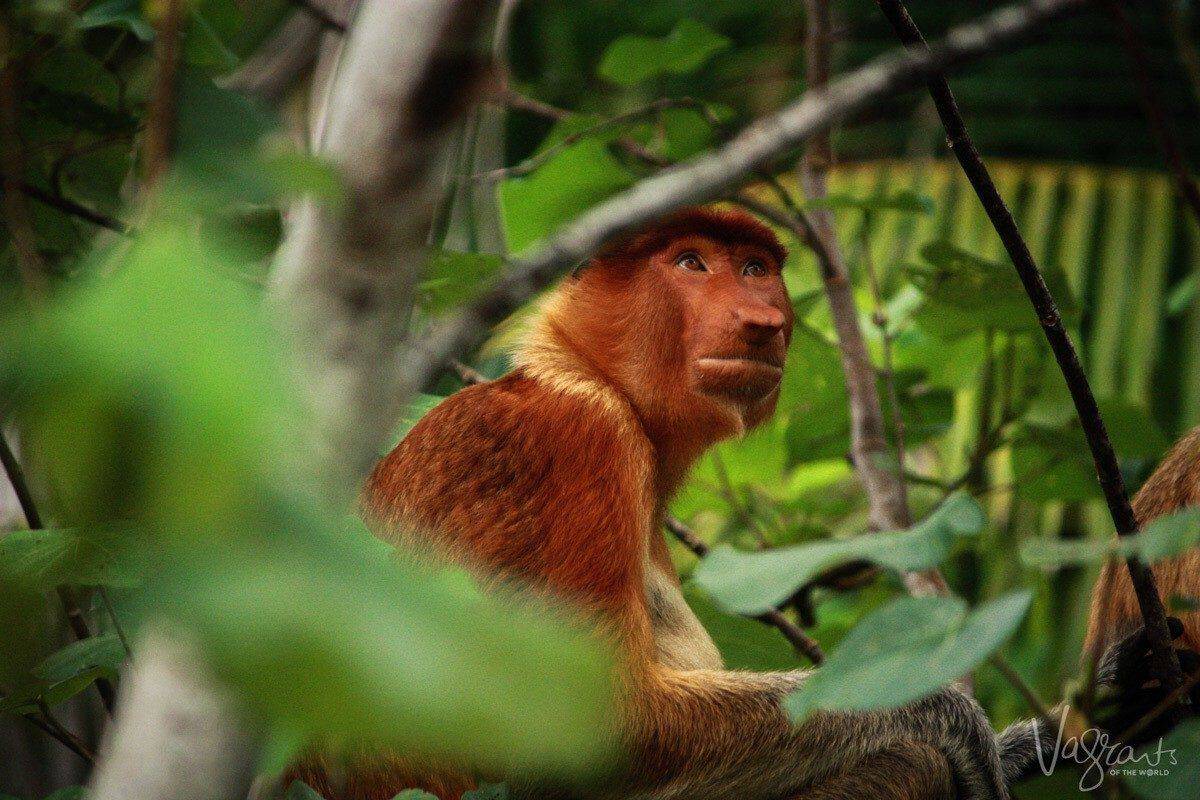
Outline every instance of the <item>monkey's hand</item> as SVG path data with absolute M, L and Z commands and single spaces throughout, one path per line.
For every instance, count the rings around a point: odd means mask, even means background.
M 1107 649 L 1097 669 L 1097 699 L 1094 716 L 1095 723 L 1114 738 L 1129 734 L 1125 743 L 1135 745 L 1158 739 L 1183 718 L 1200 710 L 1200 685 L 1193 686 L 1188 694 L 1191 708 L 1175 703 L 1148 719 L 1169 696 L 1153 668 L 1153 659 L 1146 629 L 1141 628 Z M 1185 679 L 1200 670 L 1200 655 L 1190 649 L 1175 648 Z M 1173 617 L 1168 622 L 1173 640 L 1183 634 L 1183 626 L 1179 620 Z

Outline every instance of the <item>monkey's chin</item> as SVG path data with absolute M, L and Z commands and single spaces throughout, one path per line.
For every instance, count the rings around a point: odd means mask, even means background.
M 782 376 L 782 368 L 759 360 L 743 358 L 700 358 L 695 361 L 693 371 L 697 389 L 704 394 L 733 403 L 747 409 L 752 408 L 768 398 L 778 389 Z

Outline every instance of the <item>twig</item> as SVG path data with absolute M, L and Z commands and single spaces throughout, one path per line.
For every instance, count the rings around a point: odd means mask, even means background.
M 334 17 L 318 0 L 292 0 L 294 5 L 320 22 L 323 27 L 343 33 L 347 31 L 348 27 L 347 23 Z
M 777 628 L 799 654 L 817 666 L 823 663 L 825 656 L 818 643 L 810 637 L 798 626 L 789 620 L 777 608 L 763 614 L 748 617 Z M 682 544 L 699 558 L 705 558 L 709 551 L 708 546 L 682 522 L 673 516 L 667 515 L 664 519 L 664 526 Z
M 708 110 L 705 104 L 692 98 L 661 98 L 634 109 L 600 121 L 565 136 L 559 141 L 518 164 L 462 177 L 460 180 L 491 182 L 527 175 L 542 166 L 564 150 L 593 134 L 673 108 L 688 108 Z M 539 112 L 545 111 L 550 106 L 538 103 Z M 630 149 L 623 139 L 618 144 L 625 144 L 626 150 Z M 562 119 L 555 111 L 554 119 Z M 711 124 L 716 120 L 708 115 Z M 509 94 L 510 101 L 516 95 Z M 642 158 L 640 151 L 634 154 Z
M 1018 692 L 1030 708 L 1040 720 L 1048 721 L 1051 719 L 1049 710 L 1028 684 L 1009 662 L 997 652 L 989 656 L 989 661 Z
M 911 527 L 912 521 L 905 483 L 897 472 L 887 469 L 882 463 L 888 454 L 882 410 L 874 369 L 859 322 L 859 315 L 843 254 L 836 237 L 832 210 L 818 207 L 810 212 L 813 227 L 827 254 L 828 263 L 823 282 L 837 337 L 849 403 L 851 423 L 851 453 L 854 467 L 866 493 L 871 527 L 875 530 L 896 530 Z M 830 65 L 830 13 L 828 0 L 805 0 L 808 23 L 805 39 L 807 83 L 811 90 L 823 91 L 829 83 Z M 827 196 L 827 173 L 832 153 L 827 128 L 810 137 L 802 162 L 801 177 L 809 201 L 820 200 Z M 919 596 L 948 594 L 948 586 L 938 570 L 928 569 L 918 572 L 905 572 L 904 581 L 911 594 Z
M 5 16 L 0 16 L 0 54 L 4 61 L 0 71 L 0 168 L 3 174 L 3 196 L 4 218 L 25 294 L 31 302 L 38 301 L 46 291 L 46 267 L 37 246 L 37 239 L 28 210 L 20 191 L 23 180 L 24 167 L 18 125 L 19 101 L 17 80 L 20 66 Z
M 120 641 L 127 656 L 132 656 L 132 648 L 117 614 L 106 587 L 100 586 L 97 591 L 113 624 L 113 627 Z
M 43 705 L 37 714 L 32 713 L 21 715 L 25 720 L 57 741 L 84 761 L 89 767 L 93 767 L 95 763 L 95 755 L 80 738 L 64 727 L 49 712 Z
M 1 429 L 0 432 L 0 462 L 17 498 L 28 528 L 34 530 L 43 528 L 43 521 L 37 508 L 19 461 L 10 447 Z M 80 641 L 90 638 L 91 634 L 77 598 L 72 588 L 67 586 L 57 586 L 56 592 L 63 607 L 66 620 L 75 638 Z M 112 684 L 105 678 L 96 678 L 95 687 L 107 712 L 111 715 L 115 704 L 115 694 Z
M 928 75 L 928 86 L 947 134 L 949 144 L 1004 245 L 1029 297 L 1070 391 L 1091 450 L 1096 469 L 1117 533 L 1122 536 L 1135 534 L 1138 529 L 1113 447 L 1080 361 L 1063 323 L 1055 302 L 1013 218 L 969 136 L 953 95 L 945 78 L 937 69 Z M 1156 667 L 1167 688 L 1174 688 L 1182 681 L 1182 674 L 1172 646 L 1164 608 L 1150 568 L 1134 556 L 1126 561 L 1155 657 Z M 904 45 L 920 53 L 929 53 L 927 43 L 900 0 L 875 0 Z
M 408 383 L 405 394 L 430 385 L 444 369 L 448 358 L 467 351 L 495 324 L 562 273 L 589 257 L 606 241 L 679 208 L 723 196 L 807 138 L 888 97 L 919 84 L 928 75 L 995 52 L 1037 26 L 1079 8 L 1083 0 L 1034 0 L 1023 6 L 1004 8 L 968 25 L 955 27 L 931 53 L 884 56 L 832 83 L 825 91 L 811 91 L 777 113 L 759 120 L 724 145 L 673 169 L 645 180 L 599 204 L 563 228 L 533 255 L 514 263 L 490 290 L 410 345 L 409 355 L 396 366 Z
M 88 208 L 68 198 L 48 192 L 30 184 L 22 182 L 19 187 L 22 192 L 31 198 L 65 213 L 77 217 L 95 225 L 123 234 L 128 233 L 128 227 L 124 222 L 105 214 Z
M 1144 43 L 1125 11 L 1121 2 L 1117 0 L 1103 0 L 1103 4 L 1116 27 L 1139 89 L 1141 103 L 1151 132 L 1174 179 L 1176 190 L 1196 219 L 1200 223 L 1200 191 L 1187 166 L 1177 131 L 1165 113 L 1161 97 L 1151 75 L 1149 62 Z
M 155 72 L 147 124 L 144 151 L 146 187 L 155 187 L 167 170 L 174 147 L 176 120 L 177 80 L 181 56 L 180 43 L 184 15 L 183 0 L 163 0 L 155 26 L 156 32 L 154 46 Z

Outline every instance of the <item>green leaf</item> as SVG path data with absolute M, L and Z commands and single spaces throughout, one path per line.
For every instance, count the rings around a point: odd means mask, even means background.
M 433 315 L 444 312 L 483 292 L 502 268 L 504 262 L 498 255 L 440 250 L 432 254 L 427 265 L 424 279 L 418 286 L 420 306 Z
M 1086 441 L 1076 419 L 1057 429 L 1027 424 L 1018 430 L 1012 440 L 1012 463 L 1015 491 L 1023 498 L 1036 502 L 1089 500 L 1100 496 L 1100 489 Z
M 1036 538 L 1025 540 L 1021 550 L 1022 561 L 1029 566 L 1047 569 L 1057 569 L 1065 566 L 1097 563 L 1113 555 L 1126 558 L 1135 554 L 1147 563 L 1154 563 L 1189 550 L 1200 542 L 1200 509 L 1188 508 L 1150 521 L 1137 535 L 1125 537 L 1108 537 L 1101 539 L 1065 540 Z
M 53 684 L 73 678 L 86 671 L 98 668 L 103 670 L 108 677 L 115 677 L 127 655 L 123 644 L 116 633 L 108 633 L 94 636 L 69 644 L 44 660 L 35 671 L 36 676 Z
M 213 73 L 222 73 L 230 71 L 238 65 L 238 58 L 225 44 L 221 37 L 203 13 L 192 13 L 184 31 L 184 54 L 186 62 L 194 67 Z
M 758 621 L 728 612 L 722 609 L 703 591 L 692 580 L 683 582 L 682 590 L 684 597 L 706 631 L 713 640 L 729 669 L 764 671 L 793 669 L 797 658 L 794 650 L 776 630 Z
M 441 396 L 421 393 L 411 400 L 406 406 L 399 424 L 383 455 L 392 450 L 409 432 L 423 416 L 446 398 Z
M 1150 459 L 1160 457 L 1170 446 L 1171 442 L 1158 423 L 1145 408 L 1118 398 L 1098 399 L 1098 405 L 1113 445 L 1119 456 L 1123 458 L 1143 458 Z
M 498 189 L 504 230 L 509 252 L 521 253 L 548 236 L 558 227 L 597 203 L 634 184 L 634 176 L 622 167 L 600 141 L 588 138 L 562 150 L 530 175 L 503 181 Z
M 715 54 L 729 47 L 731 43 L 729 39 L 713 31 L 703 24 L 691 19 L 682 19 L 665 37 L 652 37 L 633 35 L 623 37 L 610 44 L 601 57 L 597 70 L 599 76 L 613 83 L 632 86 L 647 80 L 670 74 L 680 75 L 696 71 Z
M 436 796 L 419 789 L 407 789 L 396 795 L 392 800 L 439 800 Z
M 302 781 L 298 780 L 294 780 L 289 786 L 285 795 L 285 800 L 324 800 L 322 795 Z
M 503 784 L 497 784 L 481 783 L 478 788 L 463 793 L 461 800 L 508 800 L 509 795 L 507 785 Z
M 1192 800 L 1200 783 L 1200 720 L 1193 719 L 1185 721 L 1160 740 L 1140 750 L 1137 760 L 1116 768 L 1123 774 L 1125 782 L 1137 796 L 1149 800 Z
M 128 587 L 140 583 L 140 572 L 132 562 L 117 560 L 117 532 L 96 528 L 87 532 L 71 529 L 19 530 L 0 538 L 0 580 L 22 581 L 27 585 L 48 589 L 64 584 L 117 586 Z
M 850 539 L 829 541 L 759 552 L 739 552 L 726 545 L 717 546 L 701 563 L 694 574 L 695 581 L 727 609 L 742 614 L 761 614 L 777 606 L 822 571 L 861 558 L 898 570 L 919 570 L 938 564 L 945 558 L 955 538 L 977 534 L 987 522 L 978 503 L 964 493 L 950 496 L 931 516 L 907 531 L 862 535 Z
M 813 673 L 799 689 L 787 698 L 785 705 L 794 720 L 801 720 L 817 710 L 861 710 L 898 707 L 928 694 L 966 674 L 1002 645 L 1022 621 L 1033 597 L 1029 591 L 1020 591 L 997 598 L 968 613 L 967 605 L 960 599 L 935 597 L 917 598 L 903 597 L 866 617 L 852 630 L 819 670 Z
M 893 211 L 930 216 L 936 208 L 932 198 L 912 190 L 900 190 L 893 193 L 858 197 L 842 193 L 830 193 L 826 197 L 808 201 L 806 205 L 813 208 L 851 209 L 865 212 L 878 211 Z
M 222 549 L 180 549 L 171 577 L 154 596 L 154 611 L 195 632 L 218 674 L 264 717 L 304 733 L 307 740 L 342 742 L 365 741 L 392 748 L 414 747 L 448 759 L 470 755 L 474 762 L 497 770 L 539 767 L 553 771 L 584 768 L 602 758 L 610 742 L 608 664 L 600 652 L 571 621 L 547 609 L 517 609 L 493 597 L 484 597 L 463 572 L 431 573 L 398 559 L 370 535 L 323 535 L 307 530 L 302 516 L 280 526 L 288 533 L 265 551 L 253 542 L 225 544 Z
M 906 269 L 910 279 L 928 299 L 918 318 L 925 327 L 951 337 L 979 330 L 1028 331 L 1040 329 L 1040 324 L 1012 265 L 980 258 L 947 241 L 938 240 L 921 247 L 921 256 L 927 263 L 923 265 L 910 265 Z M 1078 309 L 1060 272 L 1052 271 L 1045 276 L 1065 321 L 1070 325 L 1078 318 Z
M 104 0 L 89 7 L 76 17 L 75 28 L 81 31 L 104 27 L 121 27 L 131 32 L 144 43 L 154 39 L 154 30 L 143 14 L 141 0 Z

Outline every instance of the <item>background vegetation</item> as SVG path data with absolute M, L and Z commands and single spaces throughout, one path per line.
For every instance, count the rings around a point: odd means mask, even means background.
M 608 753 L 606 657 L 596 646 L 527 610 L 494 607 L 462 576 L 397 561 L 347 514 L 306 431 L 313 421 L 266 295 L 291 205 L 301 195 L 343 211 L 353 198 L 334 163 L 306 153 L 310 64 L 270 85 L 256 59 L 294 44 L 297 15 L 334 42 L 352 18 L 341 4 L 196 0 L 182 10 L 179 65 L 163 100 L 163 19 L 170 2 L 30 0 L 0 10 L 5 222 L 1 254 L 0 413 L 12 493 L 1 495 L 0 632 L 0 707 L 10 718 L 0 733 L 0 790 L 35 798 L 84 780 L 128 655 L 164 627 L 182 632 L 266 732 L 256 766 L 278 769 L 303 741 L 370 739 L 443 754 L 470 753 L 488 765 L 578 772 Z M 898 703 L 971 670 L 975 692 L 997 727 L 1032 713 L 1020 687 L 986 659 L 995 649 L 1047 704 L 1077 688 L 1089 590 L 1112 531 L 1075 411 L 1002 246 L 952 159 L 924 92 L 893 97 L 837 129 L 827 199 L 805 198 L 796 150 L 743 195 L 785 213 L 832 214 L 877 375 L 888 440 L 884 469 L 902 474 L 917 525 L 906 539 L 868 538 L 868 501 L 852 465 L 850 413 L 838 343 L 817 260 L 789 227 L 786 275 L 799 320 L 777 419 L 706 457 L 671 508 L 681 530 L 714 549 L 702 566 L 687 545 L 672 544 L 687 595 L 733 668 L 788 669 L 808 665 L 778 629 L 741 617 L 775 609 L 831 654 L 824 681 L 792 699 L 791 709 Z M 424 332 L 475 298 L 505 270 L 504 258 L 530 253 L 570 219 L 670 164 L 691 158 L 805 92 L 805 6 L 744 0 L 620 2 L 527 2 L 516 9 L 499 92 L 455 130 L 409 328 Z M 1178 436 L 1200 420 L 1200 241 L 1146 126 L 1137 87 L 1109 17 L 1091 9 L 1039 29 L 1024 46 L 988 59 L 951 80 L 969 125 L 1055 294 L 1086 367 L 1132 490 Z M 1152 77 L 1188 155 L 1200 149 L 1196 32 L 1190 3 L 1165 0 L 1130 9 L 1150 52 Z M 533 300 L 410 404 L 387 444 L 463 381 L 502 375 Z M 834 72 L 848 71 L 893 45 L 892 34 L 872 2 L 834 2 Z M 884 573 L 852 589 L 817 587 L 796 604 L 794 591 L 823 569 L 861 557 L 882 564 Z M 911 10 L 930 38 L 989 9 L 988 2 L 919 2 Z M 1193 758 L 1170 779 L 1121 788 L 1148 797 L 1187 797 L 1200 746 L 1194 726 L 1178 741 Z M 901 572 L 940 565 L 955 597 L 907 599 Z M 1160 531 L 1158 556 L 1189 543 L 1190 517 Z M 1089 541 L 1072 559 L 1042 545 L 1047 540 Z M 154 149 L 168 108 L 169 160 Z M 62 609 L 78 611 L 64 639 Z M 1053 791 L 1073 796 L 1075 776 Z

